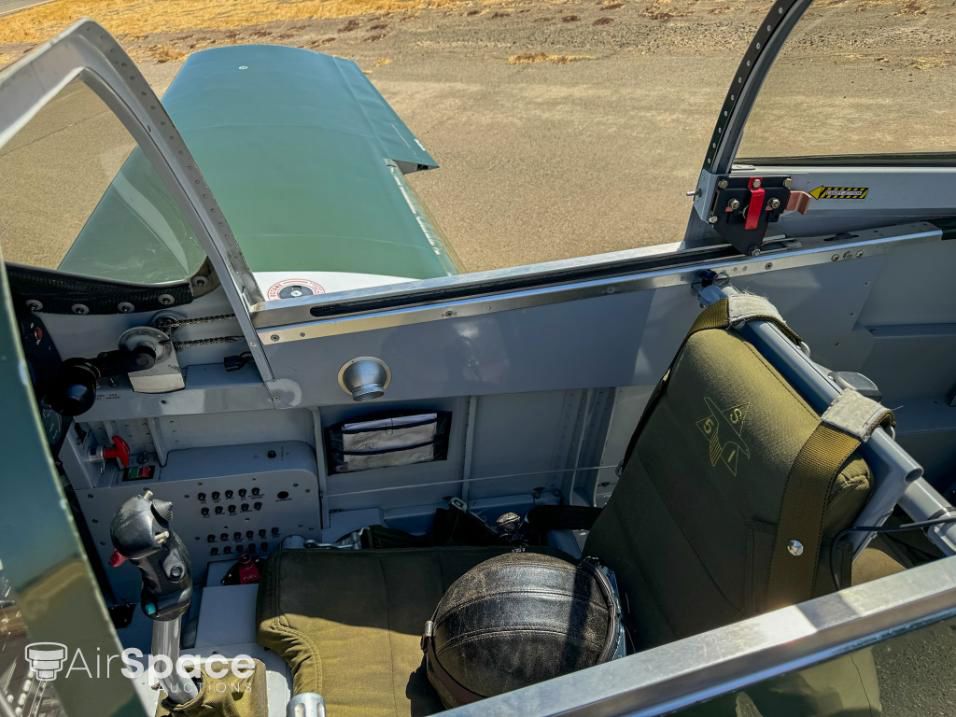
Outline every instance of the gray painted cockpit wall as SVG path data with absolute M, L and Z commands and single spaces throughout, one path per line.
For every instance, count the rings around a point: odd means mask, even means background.
M 396 527 L 416 528 L 449 496 L 463 496 L 492 513 L 503 506 L 526 507 L 532 501 L 605 501 L 616 481 L 614 469 L 652 390 L 667 367 L 699 307 L 693 285 L 679 283 L 562 302 L 280 343 L 266 348 L 277 376 L 291 379 L 300 388 L 297 408 L 275 410 L 253 367 L 230 374 L 214 363 L 188 366 L 186 390 L 159 396 L 137 395 L 119 385 L 80 420 L 88 425 L 107 425 L 163 443 L 166 450 L 190 450 L 268 440 L 305 441 L 316 451 L 325 537 L 332 540 L 361 525 L 385 520 Z M 926 465 L 928 479 L 943 486 L 955 463 L 956 409 L 949 407 L 949 393 L 956 380 L 951 358 L 956 347 L 956 297 L 948 283 L 956 258 L 956 243 L 938 239 L 900 242 L 883 252 L 855 253 L 827 250 L 827 261 L 783 269 L 728 272 L 739 289 L 768 296 L 812 347 L 814 360 L 832 369 L 864 372 L 881 386 L 886 404 L 897 411 L 901 443 Z M 391 411 L 451 410 L 453 417 L 448 459 L 437 463 L 329 476 L 318 436 L 333 423 Z M 393 376 L 384 400 L 352 404 L 337 383 L 338 367 L 355 356 L 379 356 L 389 364 Z

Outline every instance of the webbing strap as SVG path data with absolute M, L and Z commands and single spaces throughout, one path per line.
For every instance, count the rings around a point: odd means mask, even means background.
M 895 418 L 892 412 L 879 403 L 864 396 L 855 390 L 847 389 L 839 395 L 822 415 L 821 420 L 825 423 L 835 428 L 858 438 L 862 441 L 866 441 L 879 426 L 895 425 Z
M 823 518 L 833 483 L 846 463 L 878 426 L 893 425 L 896 419 L 890 410 L 848 388 L 837 396 L 822 416 L 819 424 L 801 449 L 791 469 L 785 486 L 775 548 L 772 557 L 767 599 L 769 608 L 791 604 L 812 597 L 822 540 Z
M 688 332 L 688 337 L 700 331 L 711 329 L 727 329 L 737 324 L 752 320 L 767 320 L 775 324 L 793 343 L 802 344 L 802 338 L 789 327 L 775 307 L 765 298 L 747 294 L 734 294 L 708 306 L 700 313 Z
M 691 327 L 687 333 L 688 337 L 700 331 L 712 329 L 724 329 L 728 328 L 730 324 L 729 320 L 728 299 L 726 298 L 709 305 L 698 315 Z
M 784 490 L 775 547 L 771 561 L 766 608 L 773 609 L 808 599 L 813 596 L 815 579 L 818 569 L 826 504 L 833 484 L 845 464 L 860 446 L 860 440 L 821 422 L 810 436 L 798 454 L 791 468 Z

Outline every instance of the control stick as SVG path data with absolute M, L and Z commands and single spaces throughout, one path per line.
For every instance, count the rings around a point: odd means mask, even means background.
M 111 565 L 116 568 L 128 560 L 140 570 L 143 583 L 141 594 L 141 609 L 153 621 L 152 652 L 154 656 L 166 656 L 175 668 L 178 663 L 182 616 L 189 610 L 192 594 L 192 578 L 188 553 L 179 537 L 171 528 L 172 503 L 154 498 L 152 491 L 146 490 L 142 495 L 129 498 L 120 508 L 112 520 L 111 537 L 114 548 Z M 174 668 L 169 677 L 159 680 L 172 703 L 183 704 L 198 696 L 197 685 Z

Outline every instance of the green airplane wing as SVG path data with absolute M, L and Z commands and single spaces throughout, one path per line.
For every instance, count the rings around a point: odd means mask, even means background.
M 404 176 L 408 172 L 437 167 L 436 162 L 353 62 L 306 50 L 276 46 L 253 45 L 218 48 L 190 56 L 162 100 L 217 198 L 252 272 L 331 272 L 421 279 L 458 273 L 455 263 Z M 196 244 L 170 206 L 149 165 L 138 151 L 134 151 L 82 230 L 60 268 L 75 273 L 103 274 L 95 269 L 108 257 L 113 273 L 119 265 L 131 269 L 127 280 L 157 282 L 184 278 L 185 267 L 195 264 Z M 140 221 L 146 206 L 169 215 L 169 236 L 157 236 L 155 221 Z

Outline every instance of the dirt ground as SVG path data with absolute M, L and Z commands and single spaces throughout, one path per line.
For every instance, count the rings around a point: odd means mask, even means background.
M 716 116 L 738 62 L 770 3 L 766 0 L 498 0 L 165 0 L 59 0 L 0 19 L 0 55 L 10 60 L 81 14 L 91 14 L 116 33 L 160 93 L 188 53 L 225 44 L 260 42 L 305 47 L 355 59 L 442 166 L 410 177 L 467 270 L 481 270 L 681 240 L 691 206 L 685 192 L 693 189 Z M 760 155 L 784 149 L 850 151 L 951 149 L 956 130 L 956 84 L 953 80 L 954 5 L 947 0 L 820 0 L 803 24 L 809 29 L 768 82 L 766 107 L 758 107 L 762 125 L 746 136 L 744 145 Z

